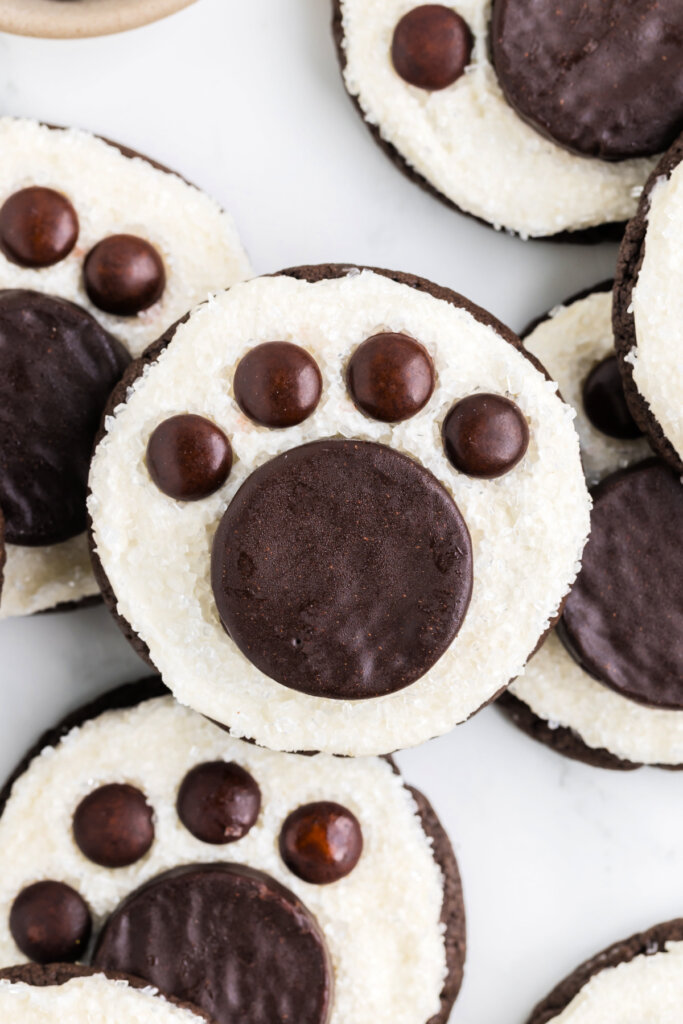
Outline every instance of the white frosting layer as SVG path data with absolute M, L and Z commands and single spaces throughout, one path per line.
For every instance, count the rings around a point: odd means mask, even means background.
M 174 174 L 162 172 L 141 158 L 126 158 L 114 147 L 82 130 L 53 130 L 33 121 L 0 117 L 0 204 L 17 190 L 37 184 L 63 192 L 75 206 L 80 226 L 78 241 L 68 257 L 50 268 L 31 270 L 12 263 L 0 252 L 0 289 L 27 288 L 59 296 L 83 306 L 135 356 L 185 312 L 214 292 L 248 276 L 251 271 L 232 219 L 211 198 Z M 83 261 L 96 242 L 115 233 L 134 233 L 152 242 L 163 258 L 167 279 L 163 296 L 154 306 L 135 317 L 117 317 L 101 312 L 89 301 L 82 282 Z M 63 545 L 29 549 L 8 545 L 0 618 L 43 610 L 97 593 L 97 588 L 89 569 L 85 538 L 77 538 Z
M 645 254 L 632 297 L 637 344 L 628 357 L 633 365 L 634 382 L 666 436 L 679 456 L 683 457 L 683 304 L 683 161 L 673 171 L 669 179 L 658 181 L 651 194 L 645 241 Z
M 601 971 L 590 979 L 566 1008 L 552 1019 L 552 1024 L 612 1024 L 616 1021 L 624 1024 L 679 1024 L 683 999 L 683 942 L 669 943 L 666 951 L 650 955 L 641 955 L 628 962 Z
M 207 1024 L 204 1017 L 174 1005 L 155 993 L 153 989 L 137 989 L 122 981 L 113 981 L 100 974 L 89 977 L 71 979 L 63 985 L 40 987 L 0 980 L 0 1019 L 8 1024 L 112 1024 Z
M 92 462 L 90 507 L 98 553 L 118 599 L 118 609 L 149 646 L 152 659 L 179 700 L 230 726 L 232 731 L 274 749 L 316 749 L 352 755 L 382 753 L 420 742 L 467 718 L 518 674 L 576 575 L 589 526 L 589 501 L 581 469 L 572 411 L 557 398 L 556 389 L 514 347 L 463 309 L 372 273 L 355 271 L 343 278 L 311 284 L 289 278 L 263 278 L 237 286 L 194 312 L 156 364 L 131 388 L 126 405 L 118 409 Z M 275 455 L 308 441 L 333 436 L 352 437 L 390 444 L 420 461 L 447 487 L 463 513 L 472 537 L 475 576 L 472 601 L 460 633 L 438 663 L 412 686 L 392 695 L 355 702 L 317 698 L 292 691 L 265 676 L 244 657 L 221 627 L 210 584 L 211 540 L 226 506 L 250 472 Z M 345 365 L 357 344 L 382 330 L 404 332 L 421 340 L 433 356 L 438 377 L 434 395 L 421 413 L 400 425 L 386 425 L 363 415 L 352 403 L 345 386 Z M 231 392 L 236 363 L 254 344 L 273 339 L 293 340 L 315 354 L 323 376 L 323 396 L 315 413 L 299 426 L 278 432 L 254 425 L 241 413 Z M 146 444 L 152 430 L 166 417 L 185 411 L 201 413 L 217 422 L 231 439 L 236 462 L 223 489 L 204 501 L 182 505 L 159 492 L 144 466 Z M 525 459 L 510 473 L 495 481 L 476 480 L 455 472 L 443 451 L 440 426 L 454 401 L 478 390 L 506 393 L 516 401 L 529 422 L 531 440 Z
M 610 473 L 648 456 L 652 451 L 645 440 L 621 440 L 609 437 L 593 427 L 585 413 L 582 398 L 583 385 L 591 369 L 604 358 L 615 353 L 611 320 L 612 299 L 611 292 L 596 292 L 568 305 L 560 305 L 525 338 L 525 347 L 541 361 L 558 385 L 563 398 L 576 409 L 575 425 L 579 435 L 585 474 L 591 486 Z
M 394 146 L 411 167 L 460 208 L 495 225 L 528 236 L 543 236 L 630 218 L 637 209 L 637 197 L 656 161 L 647 158 L 613 163 L 571 154 L 535 131 L 518 116 L 505 100 L 489 57 L 488 31 L 491 0 L 458 0 L 450 5 L 467 21 L 475 40 L 471 63 L 465 74 L 448 89 L 430 93 L 409 85 L 395 72 L 390 53 L 394 28 L 402 16 L 417 5 L 415 0 L 341 0 L 347 62 L 344 75 L 348 91 L 359 100 L 367 122 L 379 127 L 382 137 Z
M 378 759 L 346 759 L 277 754 L 240 741 L 169 698 L 158 698 L 128 710 L 109 712 L 71 732 L 56 748 L 45 749 L 16 783 L 0 823 L 0 964 L 7 965 L 23 960 L 7 928 L 10 903 L 24 886 L 40 879 L 59 879 L 77 888 L 91 908 L 97 927 L 131 890 L 161 872 L 181 864 L 233 861 L 264 871 L 298 895 L 321 924 L 334 968 L 335 992 L 331 1024 L 424 1024 L 439 1008 L 439 996 L 446 974 L 444 928 L 440 921 L 444 881 L 418 817 L 414 800 L 388 762 Z M 178 788 L 190 767 L 211 760 L 235 761 L 251 773 L 262 791 L 262 810 L 256 823 L 243 839 L 223 847 L 197 841 L 181 824 L 175 809 Z M 142 789 L 154 810 L 156 838 L 148 854 L 133 866 L 107 871 L 82 856 L 72 837 L 72 816 L 81 799 L 99 785 L 122 781 Z M 351 874 L 332 885 L 314 886 L 294 876 L 279 857 L 278 836 L 286 816 L 303 803 L 334 800 L 351 809 L 361 824 L 364 841 L 362 857 Z

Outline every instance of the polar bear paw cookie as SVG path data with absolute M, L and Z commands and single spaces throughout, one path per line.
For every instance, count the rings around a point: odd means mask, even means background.
M 0 1019 L 13 1024 L 44 1024 L 55 1021 L 77 1024 L 96 1020 L 101 1024 L 190 1024 L 213 1024 L 208 1016 L 188 1003 L 164 996 L 139 979 L 72 964 L 55 964 L 43 965 L 31 963 L 0 970 Z
M 621 1024 L 640 1024 L 645 1021 L 672 1024 L 679 1019 L 681 1002 L 683 998 L 683 920 L 679 919 L 661 924 L 616 943 L 582 964 L 535 1007 L 527 1024 L 599 1024 L 617 1019 Z
M 632 0 L 627 5 L 597 0 L 568 0 L 560 6 L 541 0 L 459 0 L 454 4 L 420 4 L 413 0 L 334 0 L 334 30 L 346 88 L 378 141 L 400 168 L 452 205 L 495 226 L 529 237 L 559 235 L 625 221 L 635 213 L 638 194 L 657 159 L 683 127 L 683 90 L 679 70 L 683 56 L 683 9 L 677 0 Z
M 614 301 L 614 329 L 627 398 L 634 418 L 647 435 L 653 447 L 679 474 L 683 474 L 683 314 L 683 140 L 682 136 L 671 148 L 654 171 L 643 194 L 637 214 L 628 226 L 619 254 Z
M 85 960 L 98 970 L 134 975 L 177 1000 L 194 1002 L 218 1024 L 294 1019 L 304 1024 L 359 1024 L 370 1021 L 405 1024 L 445 1024 L 461 982 L 465 952 L 465 919 L 458 869 L 449 841 L 424 796 L 406 787 L 390 761 L 377 758 L 347 759 L 271 752 L 232 737 L 200 715 L 177 704 L 156 680 L 123 687 L 72 717 L 33 749 L 5 788 L 0 827 L 0 963 Z
M 4 514 L 6 558 L 0 617 L 36 612 L 93 597 L 98 591 L 89 566 L 86 538 L 86 481 L 92 446 L 106 399 L 128 363 L 192 305 L 247 274 L 249 266 L 230 218 L 206 195 L 158 165 L 80 130 L 50 128 L 32 121 L 1 118 L 0 126 L 0 352 L 0 505 Z
M 272 748 L 360 755 L 384 753 L 425 740 L 462 722 L 509 684 L 556 616 L 578 568 L 589 525 L 589 506 L 571 411 L 559 398 L 555 386 L 503 325 L 456 294 L 409 275 L 344 266 L 303 267 L 234 287 L 196 310 L 129 369 L 113 397 L 90 473 L 92 538 L 105 598 L 133 643 L 155 665 L 177 698 L 240 735 Z

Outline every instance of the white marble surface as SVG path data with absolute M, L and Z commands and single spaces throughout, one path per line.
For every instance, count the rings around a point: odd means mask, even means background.
M 235 214 L 258 272 L 298 263 L 337 260 L 362 262 L 417 272 L 461 291 L 520 329 L 531 316 L 610 274 L 616 250 L 608 245 L 595 248 L 521 243 L 451 212 L 402 178 L 372 142 L 341 87 L 329 30 L 329 0 L 202 0 L 164 22 L 122 36 L 79 42 L 52 42 L 0 36 L 0 110 L 89 128 L 149 153 L 213 192 Z M 430 795 L 454 839 L 463 872 L 469 916 L 469 952 L 465 985 L 453 1015 L 454 1024 L 522 1024 L 535 1001 L 580 960 L 614 939 L 683 912 L 683 776 L 653 769 L 620 776 L 571 763 L 526 739 L 491 708 L 452 734 L 399 757 L 407 777 Z M 5 773 L 42 729 L 92 694 L 146 672 L 101 608 L 0 624 L 0 773 Z

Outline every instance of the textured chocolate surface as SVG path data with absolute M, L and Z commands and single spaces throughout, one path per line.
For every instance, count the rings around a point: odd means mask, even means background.
M 51 188 L 33 186 L 18 191 L 7 198 L 0 209 L 0 248 L 9 261 L 24 267 L 39 268 L 50 266 L 62 260 L 71 252 L 78 238 L 79 224 L 75 209 L 67 197 Z
M 151 306 L 161 298 L 166 284 L 165 268 L 160 255 L 151 243 L 140 237 L 128 234 L 110 235 L 96 244 L 87 255 L 83 269 L 84 284 L 90 300 L 102 311 L 119 316 L 134 316 Z
M 322 377 L 316 362 L 312 355 L 300 346 L 284 341 L 271 341 L 257 345 L 242 358 L 237 367 L 234 379 L 234 392 L 236 400 L 244 413 L 256 423 L 273 428 L 287 428 L 303 422 L 317 407 L 322 391 Z
M 363 699 L 397 691 L 421 677 L 449 646 L 464 620 L 472 589 L 472 552 L 468 529 L 454 501 L 435 477 L 417 462 L 386 446 L 360 441 L 316 441 L 288 451 L 256 469 L 238 491 L 221 520 L 213 542 L 211 576 L 214 595 L 222 623 L 240 650 L 265 674 L 302 693 L 341 699 Z
M 347 386 L 354 403 L 369 416 L 384 422 L 400 422 L 414 415 L 424 407 L 433 393 L 435 381 L 435 372 L 433 362 L 428 352 L 420 342 L 404 334 L 385 333 L 375 335 L 361 343 L 352 355 L 347 368 Z
M 231 470 L 233 455 L 230 441 L 218 426 L 204 417 L 194 414 L 180 414 L 162 421 L 153 431 L 147 444 L 146 463 L 150 476 L 161 491 L 176 500 L 185 501 L 199 500 L 213 493 L 224 484 Z
M 527 451 L 529 440 L 529 431 L 527 423 L 519 407 L 505 396 L 487 393 L 478 393 L 462 399 L 456 403 L 445 418 L 442 430 L 444 447 L 447 456 L 454 467 L 465 475 L 486 479 L 498 478 L 511 471 L 521 460 Z
M 335 802 L 324 801 L 300 806 L 289 815 L 282 826 L 279 845 L 282 859 L 294 874 L 312 884 L 329 884 L 337 881 L 351 873 L 360 858 L 363 847 L 363 838 L 360 825 L 354 814 L 347 808 Z
M 629 699 L 655 707 L 683 709 L 683 576 L 680 556 L 683 549 L 683 488 L 675 474 L 659 460 L 650 459 L 610 476 L 595 489 L 590 536 L 583 555 L 582 568 L 566 602 L 558 633 L 572 655 L 591 675 Z
M 129 784 L 111 783 L 93 790 L 81 801 L 74 814 L 73 825 L 74 838 L 81 852 L 94 863 L 107 868 L 120 868 L 133 864 L 146 854 L 154 841 L 153 811 L 142 792 Z
M 666 943 L 683 941 L 683 919 L 676 919 L 656 926 L 610 946 L 585 962 L 555 987 L 549 995 L 534 1008 L 527 1024 L 546 1024 L 561 1013 L 573 1000 L 592 977 L 604 970 L 626 963 L 641 955 L 650 955 L 664 951 Z
M 23 889 L 15 898 L 10 911 L 9 922 L 11 934 L 21 952 L 35 962 L 75 961 L 84 955 L 91 934 L 92 924 L 89 908 L 79 893 L 67 884 L 52 880 L 41 880 Z
M 178 816 L 190 833 L 203 842 L 219 845 L 237 841 L 247 834 L 257 820 L 261 805 L 261 791 L 253 776 L 238 764 L 219 761 L 201 763 L 191 769 L 185 777 L 178 792 L 177 803 Z
M 294 1020 L 301 1024 L 324 1024 L 328 1019 L 332 996 L 333 975 L 323 937 L 315 919 L 292 893 L 264 873 L 240 864 L 188 865 L 161 875 L 131 894 L 105 923 L 94 954 L 95 965 L 145 978 L 162 991 L 197 1004 L 222 1024 L 269 1024 Z
M 472 47 L 472 35 L 465 20 L 451 8 L 438 4 L 422 4 L 407 12 L 397 24 L 392 41 L 392 62 L 397 73 L 408 83 L 428 91 L 441 90 L 453 84 L 463 73 L 469 61 Z
M 38 545 L 61 542 L 83 531 L 87 523 L 85 502 L 90 455 L 100 416 L 108 396 L 130 359 L 124 348 L 85 311 L 69 302 L 40 293 L 22 290 L 0 291 L 0 498 L 6 522 L 6 540 L 13 544 Z
M 608 160 L 654 155 L 666 149 L 683 127 L 683 8 L 678 0 L 567 0 L 558 5 L 544 0 L 494 0 L 491 28 L 491 47 L 495 69 L 507 100 L 521 117 L 558 144 L 578 154 Z

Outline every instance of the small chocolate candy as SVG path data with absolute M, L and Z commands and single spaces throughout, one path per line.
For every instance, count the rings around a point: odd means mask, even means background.
M 323 801 L 302 806 L 290 814 L 284 822 L 280 836 L 280 855 L 290 870 L 304 881 L 315 884 L 327 884 L 335 882 L 348 875 L 354 869 L 360 858 L 363 847 L 363 838 L 360 824 L 353 813 L 338 803 Z
M 37 963 L 72 962 L 80 958 L 85 952 L 92 928 L 91 916 L 87 904 L 73 888 L 61 882 L 48 880 L 35 883 L 22 890 L 14 901 L 10 913 L 9 925 L 12 937 L 23 954 Z
M 449 412 L 443 424 L 443 442 L 447 456 L 455 468 L 469 476 L 490 479 L 499 477 L 510 471 L 523 457 L 527 450 L 529 439 L 528 425 L 518 406 L 508 398 L 496 394 L 478 393 L 459 400 Z
M 107 237 L 95 245 L 86 258 L 84 266 L 84 280 L 86 291 L 91 301 L 102 311 L 119 316 L 133 316 L 150 307 L 161 298 L 165 287 L 166 277 L 164 265 L 158 251 L 146 240 L 130 234 L 118 234 Z
M 261 793 L 256 781 L 246 770 L 234 763 L 216 761 L 198 765 L 188 772 L 180 787 L 177 800 L 177 812 L 184 826 L 197 838 L 204 842 L 214 844 L 227 844 L 238 840 L 247 834 L 257 820 L 261 804 Z
M 73 824 L 74 839 L 82 852 L 88 859 L 103 867 L 114 868 L 129 866 L 143 857 L 151 847 L 155 834 L 152 810 L 141 791 L 129 784 L 109 784 L 98 788 L 83 799 L 74 813 Z
M 234 385 L 235 398 L 243 412 L 256 423 L 273 428 L 286 428 L 303 422 L 317 407 L 322 391 L 322 378 L 315 359 L 304 349 L 292 343 L 283 341 L 260 343 L 242 358 L 235 372 Z
M 683 488 L 677 475 L 659 460 L 649 459 L 603 480 L 594 492 L 590 535 L 583 554 L 581 571 L 567 599 L 558 632 L 570 652 L 588 673 L 626 698 L 653 707 L 683 710 L 683 576 L 679 558 L 683 547 Z
M 104 925 L 93 960 L 95 967 L 141 977 L 164 993 L 198 1005 L 218 1024 L 327 1024 L 330 1015 L 333 977 L 323 935 L 314 917 L 295 895 L 263 872 L 238 864 L 205 864 L 180 867 L 155 878 L 128 896 Z
M 401 18 L 394 31 L 391 54 L 395 70 L 407 83 L 429 91 L 436 91 L 448 87 L 461 77 L 469 63 L 472 47 L 472 35 L 466 21 L 451 8 L 440 4 L 425 4 L 414 8 Z
M 472 549 L 468 529 L 452 497 L 430 472 L 414 460 L 389 447 L 362 441 L 330 440 L 310 443 L 287 451 L 256 469 L 237 492 L 221 520 L 213 542 L 211 573 L 213 593 L 223 626 L 242 653 L 267 676 L 302 693 L 337 699 L 362 699 L 394 692 L 419 679 L 440 658 L 458 632 L 468 608 L 472 584 Z
M 585 412 L 592 425 L 601 432 L 613 438 L 626 440 L 635 439 L 641 436 L 641 431 L 633 419 L 627 404 L 616 355 L 610 355 L 598 363 L 590 372 L 584 381 L 582 398 Z
M 183 501 L 195 501 L 206 497 L 221 487 L 228 477 L 232 466 L 232 449 L 229 440 L 218 426 L 204 417 L 194 414 L 181 414 L 169 418 L 160 423 L 151 434 L 147 447 L 146 462 L 149 473 L 157 487 L 164 493 L 175 499 Z
M 7 199 L 0 209 L 0 249 L 11 262 L 27 268 L 44 268 L 60 262 L 71 252 L 78 238 L 79 224 L 75 209 L 67 197 L 51 188 L 32 186 L 16 192 Z
M 358 407 L 372 417 L 384 422 L 400 422 L 414 415 L 424 407 L 433 393 L 435 378 L 433 362 L 427 350 L 416 340 L 404 334 L 394 333 L 381 333 L 367 339 L 356 349 L 349 363 L 347 373 L 347 383 L 352 399 Z

